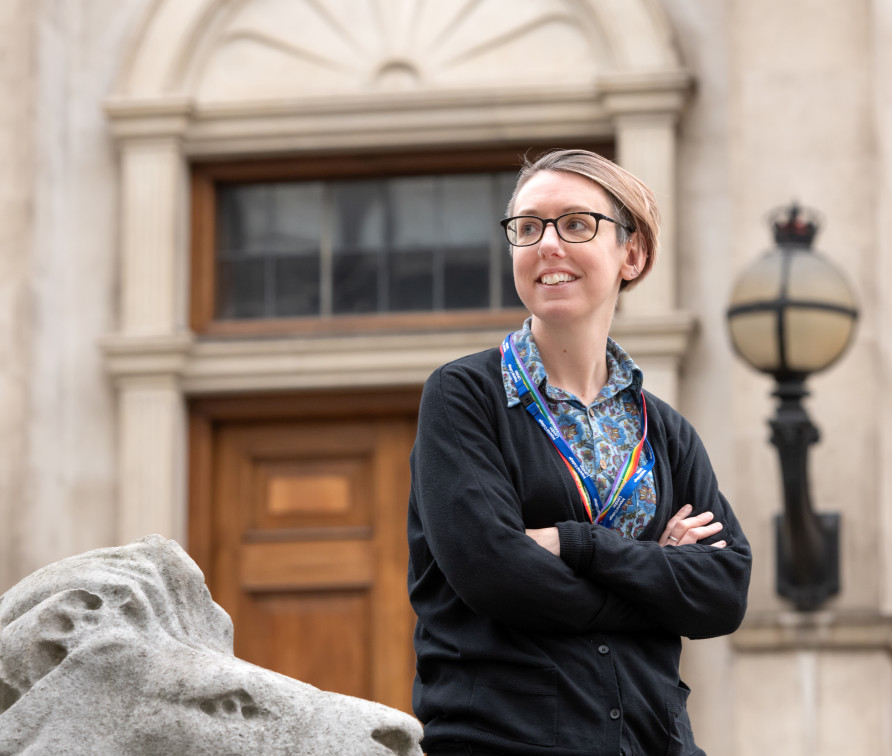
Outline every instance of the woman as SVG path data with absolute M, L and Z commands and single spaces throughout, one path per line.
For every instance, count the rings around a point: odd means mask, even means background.
M 532 317 L 499 348 L 463 358 L 436 370 L 425 385 L 411 466 L 409 591 L 418 619 L 415 636 L 417 667 L 412 706 L 425 727 L 423 745 L 429 756 L 492 754 L 568 756 L 698 754 L 684 704 L 689 690 L 679 678 L 680 637 L 703 638 L 734 632 L 743 618 L 750 571 L 749 545 L 719 488 L 704 448 L 692 427 L 672 408 L 642 388 L 642 371 L 607 334 L 620 290 L 640 281 L 651 270 L 657 250 L 659 216 L 651 191 L 628 172 L 592 152 L 554 151 L 522 169 L 503 224 L 512 250 L 515 286 Z

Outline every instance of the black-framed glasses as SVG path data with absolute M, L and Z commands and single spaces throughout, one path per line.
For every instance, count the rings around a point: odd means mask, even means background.
M 600 221 L 608 221 L 621 227 L 630 233 L 634 232 L 634 228 L 601 213 L 586 211 L 581 211 L 564 214 L 553 219 L 545 219 L 530 215 L 515 216 L 499 221 L 511 246 L 521 247 L 534 245 L 542 239 L 547 224 L 552 223 L 561 240 L 571 243 L 583 243 L 596 238 Z

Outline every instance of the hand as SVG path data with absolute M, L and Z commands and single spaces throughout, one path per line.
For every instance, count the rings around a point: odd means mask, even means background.
M 701 539 L 707 538 L 721 531 L 724 526 L 719 522 L 712 522 L 714 517 L 713 513 L 708 511 L 695 516 L 689 516 L 693 509 L 690 504 L 686 504 L 671 518 L 659 540 L 660 546 L 677 546 L 685 544 L 697 543 Z M 727 545 L 727 541 L 721 540 L 711 545 L 717 548 L 723 548 Z
M 537 543 L 544 548 L 556 556 L 560 556 L 560 541 L 557 527 L 550 527 L 541 529 L 528 529 L 524 532 Z

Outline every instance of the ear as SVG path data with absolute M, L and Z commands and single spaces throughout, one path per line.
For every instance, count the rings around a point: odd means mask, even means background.
M 64 662 L 68 655 L 101 626 L 108 615 L 101 597 L 86 590 L 72 589 L 49 597 L 0 630 L 0 680 L 5 687 L 2 698 L 10 704 L 27 692 L 38 681 Z
M 635 281 L 641 274 L 644 270 L 647 258 L 647 254 L 643 247 L 640 233 L 636 231 L 631 234 L 624 246 L 625 252 L 625 257 L 621 271 L 621 275 L 624 281 L 628 283 Z

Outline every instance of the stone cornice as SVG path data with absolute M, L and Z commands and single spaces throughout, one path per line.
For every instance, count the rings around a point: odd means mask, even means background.
M 661 115 L 677 118 L 693 85 L 693 78 L 688 72 L 681 70 L 656 72 L 627 72 L 603 75 L 598 80 L 599 95 L 604 106 L 612 117 L 643 116 L 651 117 Z
M 194 156 L 287 151 L 353 146 L 409 143 L 472 142 L 511 139 L 588 137 L 612 133 L 611 120 L 623 115 L 678 115 L 690 85 L 690 76 L 684 71 L 669 72 L 660 71 L 601 75 L 594 83 L 550 87 L 448 90 L 407 93 L 382 93 L 332 97 L 310 97 L 294 100 L 204 103 L 185 96 L 109 98 L 104 105 L 116 140 L 177 136 L 183 138 L 185 153 Z
M 112 135 L 118 140 L 141 138 L 180 137 L 186 133 L 190 125 L 194 109 L 191 99 L 184 97 L 166 97 L 153 99 L 141 98 L 118 98 L 105 100 L 105 109 L 111 128 Z
M 436 367 L 455 358 L 499 344 L 505 333 L 504 329 L 483 329 L 471 331 L 428 333 L 363 334 L 295 338 L 199 339 L 189 333 L 156 336 L 118 335 L 105 338 L 101 344 L 108 373 L 119 386 L 173 381 L 188 395 L 228 392 L 312 389 L 316 388 L 420 385 Z M 686 313 L 671 313 L 658 317 L 617 317 L 612 331 L 634 357 L 666 359 L 677 364 L 685 353 L 694 328 L 694 318 Z
M 179 382 L 187 367 L 194 344 L 194 337 L 188 333 L 166 335 L 110 335 L 101 340 L 99 345 L 104 355 L 107 372 L 119 386 L 135 383 L 141 384 Z

